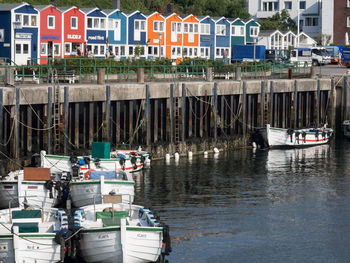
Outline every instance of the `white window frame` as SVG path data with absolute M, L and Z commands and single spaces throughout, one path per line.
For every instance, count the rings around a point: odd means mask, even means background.
M 48 44 L 46 43 L 41 43 L 40 46 L 40 56 L 47 56 L 48 54 Z M 42 47 L 46 48 L 45 49 L 45 51 L 46 52 L 42 53 Z
M 250 32 L 250 36 L 253 37 L 258 37 L 259 33 L 259 27 L 257 26 L 251 26 L 249 32 Z
M 91 17 L 87 17 L 86 24 L 87 29 L 93 29 L 93 18 Z M 89 25 L 89 21 L 91 21 L 91 25 Z
M 70 20 L 70 28 L 73 29 L 78 29 L 78 17 L 74 16 L 72 16 Z M 76 21 L 76 25 L 74 28 L 72 25 L 73 23 L 72 22 L 74 18 Z
M 58 43 L 53 43 L 53 55 L 56 56 L 60 56 L 61 54 L 60 48 L 60 44 Z M 58 54 L 55 54 L 55 46 L 58 46 Z
M 350 27 L 350 16 L 347 16 L 347 27 Z
M 208 23 L 201 23 L 200 26 L 200 34 L 203 35 L 210 35 L 210 24 Z
M 244 36 L 244 26 L 233 25 L 232 27 L 231 25 L 231 35 L 234 36 Z M 235 28 L 235 34 L 232 33 L 232 28 Z
M 135 30 L 136 22 L 140 23 L 139 24 L 139 28 L 138 31 L 142 32 L 146 32 L 146 20 L 140 19 L 135 19 L 134 22 L 134 32 L 136 29 Z M 142 23 L 144 25 L 144 29 L 142 29 L 142 25 L 141 27 Z
M 156 20 L 158 21 L 153 21 L 153 31 L 156 32 L 164 32 L 164 21 L 162 21 Z M 162 30 L 160 30 L 160 26 L 162 23 Z M 155 29 L 155 25 L 157 25 L 157 29 Z
M 30 18 L 30 26 L 33 27 L 37 27 L 38 25 L 38 16 L 36 15 L 31 15 Z M 32 24 L 32 20 L 33 22 L 32 18 L 35 18 L 35 25 Z
M 28 14 L 23 14 L 22 17 L 22 26 L 25 27 L 30 27 L 30 15 Z M 26 26 L 24 23 L 24 18 L 27 17 L 28 19 L 28 23 Z
M 22 25 L 23 19 L 22 14 L 17 14 L 16 12 L 14 20 L 16 21 L 14 22 L 20 22 L 21 26 Z M 17 16 L 19 19 L 19 21 L 17 21 Z
M 293 4 L 292 0 L 287 0 L 289 1 L 284 1 L 284 6 L 285 4 L 284 8 L 287 10 L 292 10 L 293 8 Z M 289 9 L 286 8 L 286 3 L 289 3 L 291 5 Z
M 70 55 L 72 51 L 72 43 L 68 42 L 65 42 L 64 47 L 64 54 L 66 55 Z M 66 46 L 69 45 L 69 52 L 66 52 Z
M 50 29 L 55 29 L 55 16 L 47 16 L 47 28 Z M 53 26 L 48 25 L 51 23 L 49 23 L 50 19 L 50 18 L 54 19 L 53 20 Z
M 216 30 L 215 34 L 218 36 L 225 36 L 226 34 L 226 25 L 222 24 L 216 24 Z
M 175 22 L 176 24 L 176 32 L 178 33 L 182 33 L 183 31 L 182 23 L 180 22 Z M 179 31 L 179 27 L 180 25 L 180 29 Z

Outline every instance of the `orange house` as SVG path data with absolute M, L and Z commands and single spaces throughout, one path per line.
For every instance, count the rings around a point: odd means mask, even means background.
M 148 58 L 159 57 L 164 57 L 165 55 L 164 51 L 165 35 L 165 19 L 159 12 L 155 12 L 148 15 L 145 14 L 147 18 L 147 35 L 148 51 L 147 49 L 148 54 Z
M 165 17 L 165 26 L 166 32 L 165 30 L 166 48 L 166 57 L 170 59 L 175 59 L 182 58 L 183 41 L 182 30 L 182 19 L 178 14 L 174 13 L 171 14 L 163 16 Z
M 199 57 L 199 20 L 193 15 L 189 15 L 185 17 L 183 17 L 183 57 L 188 57 L 192 58 Z

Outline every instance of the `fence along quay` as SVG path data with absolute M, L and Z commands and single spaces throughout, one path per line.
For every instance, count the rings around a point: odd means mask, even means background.
M 291 80 L 283 79 L 271 80 L 219 81 L 153 82 L 148 84 L 140 83 L 92 84 L 64 84 L 24 85 L 0 88 L 0 153 L 2 162 L 2 171 L 19 168 L 29 162 L 30 156 L 44 149 L 49 153 L 71 154 L 79 150 L 86 153 L 93 141 L 110 141 L 113 146 L 120 147 L 140 146 L 152 152 L 153 156 L 163 157 L 167 153 L 208 150 L 214 147 L 223 148 L 230 146 L 247 145 L 249 138 L 255 127 L 262 127 L 267 123 L 277 127 L 305 127 L 315 123 L 321 125 L 327 121 L 330 126 L 336 129 L 340 127 L 342 120 L 349 117 L 348 77 L 344 76 L 343 80 L 325 79 L 301 79 Z

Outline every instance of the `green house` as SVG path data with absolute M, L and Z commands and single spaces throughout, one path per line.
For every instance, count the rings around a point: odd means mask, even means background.
M 246 35 L 245 44 L 253 44 L 255 40 L 256 44 L 258 42 L 258 38 L 260 29 L 260 24 L 257 22 L 253 20 L 255 19 L 251 19 L 245 22 L 246 30 Z
M 245 43 L 245 23 L 239 18 L 235 18 L 237 19 L 231 19 L 229 20 L 231 25 L 231 47 L 234 45 L 244 45 Z

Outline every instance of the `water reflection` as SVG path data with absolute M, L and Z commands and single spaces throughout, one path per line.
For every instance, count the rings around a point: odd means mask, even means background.
M 207 158 L 195 155 L 191 161 L 186 158 L 181 158 L 178 163 L 172 162 L 168 165 L 161 161 L 152 163 L 151 168 L 138 175 L 136 186 L 136 199 L 138 203 L 151 206 L 171 228 L 173 251 L 169 258 L 169 262 L 249 262 L 306 262 L 340 262 L 348 262 L 350 252 L 346 245 L 350 236 L 350 228 L 348 222 L 350 215 L 349 161 L 350 155 L 349 142 L 338 142 L 332 144 L 303 149 L 256 151 L 244 150 L 222 153 L 216 157 L 209 154 Z

